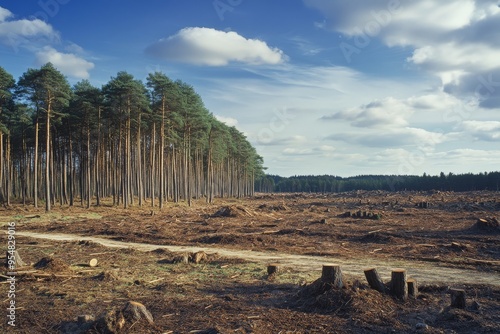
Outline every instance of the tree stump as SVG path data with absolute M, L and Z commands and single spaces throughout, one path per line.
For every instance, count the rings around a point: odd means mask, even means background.
M 416 299 L 418 295 L 418 288 L 417 281 L 414 279 L 409 279 L 407 280 L 408 292 L 408 296 L 412 298 Z
M 407 275 L 407 274 L 405 269 L 395 269 L 392 271 L 391 278 L 392 278 L 391 283 L 391 293 L 397 298 L 402 300 L 406 300 L 408 296 Z
M 328 265 L 323 265 L 322 272 L 321 281 L 324 283 L 330 284 L 331 286 L 335 288 L 339 288 L 339 289 L 343 287 L 343 281 L 341 267 L 338 265 L 334 264 L 330 264 Z
M 378 273 L 375 267 L 364 271 L 365 275 L 366 278 L 368 283 L 371 288 L 380 292 L 383 293 L 385 292 L 385 286 Z
M 466 306 L 466 297 L 465 290 L 461 289 L 450 289 L 451 299 L 451 307 L 464 309 Z
M 269 276 L 274 275 L 276 275 L 279 271 L 279 265 L 277 264 L 269 264 L 267 268 L 267 272 Z
M 89 262 L 89 266 L 92 267 L 96 267 L 98 263 L 98 260 L 95 258 L 91 259 Z

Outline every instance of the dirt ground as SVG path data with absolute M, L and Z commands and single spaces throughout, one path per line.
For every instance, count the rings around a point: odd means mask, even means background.
M 26 266 L 17 269 L 15 292 L 16 310 L 16 328 L 10 327 L 5 320 L 0 325 L 0 333 L 110 333 L 105 327 L 121 328 L 121 333 L 500 333 L 500 230 L 497 219 L 500 208 L 500 192 L 472 192 L 466 193 L 428 192 L 352 192 L 339 194 L 261 194 L 249 199 L 218 199 L 211 206 L 198 199 L 192 206 L 170 203 L 162 210 L 145 206 L 125 210 L 107 205 L 87 210 L 81 207 L 56 207 L 48 215 L 41 209 L 19 205 L 0 209 L 0 221 L 6 234 L 9 222 L 16 222 L 16 248 Z M 405 268 L 409 277 L 418 279 L 419 296 L 404 301 L 369 288 L 362 270 L 374 267 L 378 269 L 385 283 L 389 284 L 392 268 Z M 321 275 L 321 266 L 326 263 L 341 264 L 344 274 L 345 288 L 312 293 L 308 288 Z M 450 292 L 452 288 L 466 290 L 466 309 L 450 308 Z M 5 311 L 9 304 L 7 269 L 0 281 L 2 307 Z M 279 273 L 269 276 L 266 266 L 271 263 L 279 263 Z M 1 249 L 4 255 L 7 248 L 7 238 L 3 238 Z M 145 308 L 132 308 L 131 301 L 143 304 Z M 90 259 L 98 259 L 96 268 L 89 265 Z M 198 257 L 184 253 L 202 251 Z M 43 233 L 44 237 L 24 234 Z M 72 238 L 54 238 L 63 234 Z M 148 313 L 155 320 L 148 323 Z

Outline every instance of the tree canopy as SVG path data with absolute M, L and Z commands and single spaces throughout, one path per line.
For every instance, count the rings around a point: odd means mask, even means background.
M 450 173 L 447 175 L 442 172 L 438 175 L 430 176 L 425 173 L 421 176 L 411 175 L 371 175 L 357 176 L 344 178 L 330 175 L 314 176 L 302 176 L 282 177 L 275 175 L 267 175 L 257 178 L 255 186 L 257 192 L 305 192 L 334 193 L 357 190 L 414 191 L 428 191 L 432 190 L 449 191 L 463 191 L 486 190 L 498 191 L 500 188 L 500 172 L 493 172 L 457 174 Z

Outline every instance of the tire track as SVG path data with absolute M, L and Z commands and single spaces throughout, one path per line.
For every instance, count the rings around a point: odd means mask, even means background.
M 289 254 L 276 252 L 265 252 L 242 250 L 237 250 L 215 247 L 180 246 L 160 245 L 141 243 L 123 242 L 100 237 L 81 236 L 73 234 L 22 232 L 16 232 L 16 236 L 20 236 L 55 241 L 91 241 L 110 248 L 130 248 L 145 252 L 161 248 L 173 252 L 191 252 L 204 251 L 208 253 L 217 253 L 221 256 L 229 258 L 237 258 L 265 264 L 272 262 L 301 271 L 321 271 L 321 265 L 334 263 L 342 266 L 342 272 L 357 278 L 364 279 L 364 270 L 375 266 L 385 281 L 390 280 L 390 274 L 393 268 L 405 268 L 411 277 L 417 279 L 419 283 L 436 283 L 453 285 L 472 284 L 483 284 L 500 287 L 500 275 L 495 272 L 482 272 L 466 269 L 444 267 L 434 263 L 393 259 L 389 260 L 378 259 L 366 257 L 354 259 L 347 259 Z

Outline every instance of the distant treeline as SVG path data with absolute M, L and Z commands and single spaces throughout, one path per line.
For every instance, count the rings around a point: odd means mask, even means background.
M 374 175 L 358 176 L 345 178 L 337 176 L 326 175 L 320 176 L 301 176 L 283 177 L 275 175 L 267 175 L 256 180 L 255 189 L 258 192 L 306 192 L 333 193 L 357 190 L 374 190 L 397 191 L 409 190 L 414 191 L 427 191 L 431 190 L 454 191 L 493 190 L 498 191 L 500 186 L 500 172 L 487 172 L 483 173 L 475 174 L 470 173 L 464 174 L 456 174 L 450 173 L 447 175 L 443 173 L 439 175 L 431 176 L 424 173 L 422 176 L 407 175 L 403 176 L 395 175 L 391 176 L 383 175 Z

